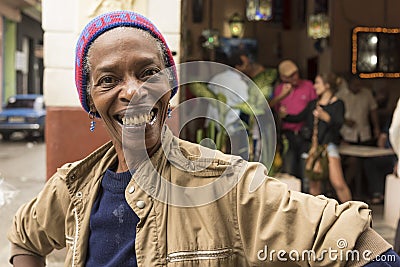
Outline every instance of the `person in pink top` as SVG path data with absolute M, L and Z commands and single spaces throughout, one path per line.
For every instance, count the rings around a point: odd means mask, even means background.
M 309 102 L 317 98 L 317 97 L 312 81 L 301 79 L 297 65 L 292 60 L 285 60 L 280 63 L 278 67 L 281 83 L 274 89 L 274 97 L 272 102 L 276 103 L 273 108 L 278 112 L 283 105 L 288 115 L 297 115 L 306 107 Z M 312 129 L 305 129 L 302 130 L 304 122 L 282 122 L 280 131 L 283 139 L 287 139 L 288 143 L 288 149 L 283 159 L 283 171 L 299 178 L 303 178 L 303 170 L 301 156 L 308 149 L 307 135 L 311 136 Z

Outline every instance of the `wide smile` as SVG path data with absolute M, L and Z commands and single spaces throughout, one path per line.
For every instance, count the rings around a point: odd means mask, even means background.
M 153 124 L 157 121 L 158 113 L 158 108 L 154 108 L 149 111 L 145 112 L 127 112 L 121 115 L 115 115 L 114 117 L 119 123 L 125 127 L 133 128 L 137 128 L 142 127 L 148 125 L 155 125 Z

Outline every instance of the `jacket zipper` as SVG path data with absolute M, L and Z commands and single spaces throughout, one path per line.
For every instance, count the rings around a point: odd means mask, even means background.
M 72 265 L 70 266 L 74 267 L 75 265 L 75 261 L 77 248 L 76 248 L 79 236 L 79 220 L 76 207 L 75 209 L 74 207 L 73 211 L 72 209 L 74 215 L 75 221 L 75 234 L 73 247 L 72 256 Z
M 188 251 L 176 252 L 168 254 L 167 258 L 167 262 L 179 262 L 184 261 L 199 260 L 216 259 L 221 258 L 225 258 L 231 255 L 232 253 L 232 249 L 218 249 L 216 250 L 206 250 L 192 251 Z

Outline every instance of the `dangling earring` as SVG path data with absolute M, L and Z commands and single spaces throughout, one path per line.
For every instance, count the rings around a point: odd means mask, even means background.
M 169 104 L 167 113 L 167 117 L 170 118 L 173 116 L 171 114 L 172 110 L 170 106 L 170 104 Z
M 91 111 L 89 111 L 89 119 L 91 120 L 90 125 L 90 131 L 93 132 L 94 132 L 96 123 L 95 120 L 95 115 L 94 115 L 95 113 Z

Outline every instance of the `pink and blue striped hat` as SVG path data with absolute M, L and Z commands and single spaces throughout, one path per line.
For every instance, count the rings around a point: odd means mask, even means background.
M 171 67 L 172 81 L 172 90 L 171 99 L 176 93 L 178 88 L 177 83 L 177 74 L 172 53 L 168 47 L 164 38 L 155 25 L 142 15 L 131 11 L 114 11 L 100 15 L 89 22 L 82 32 L 78 40 L 76 48 L 75 67 L 75 81 L 81 104 L 84 109 L 89 112 L 90 108 L 87 102 L 87 94 L 86 90 L 88 81 L 87 72 L 85 69 L 85 60 L 89 48 L 96 38 L 105 32 L 114 28 L 121 27 L 131 27 L 141 29 L 149 33 L 163 44 L 163 55 L 166 68 Z

